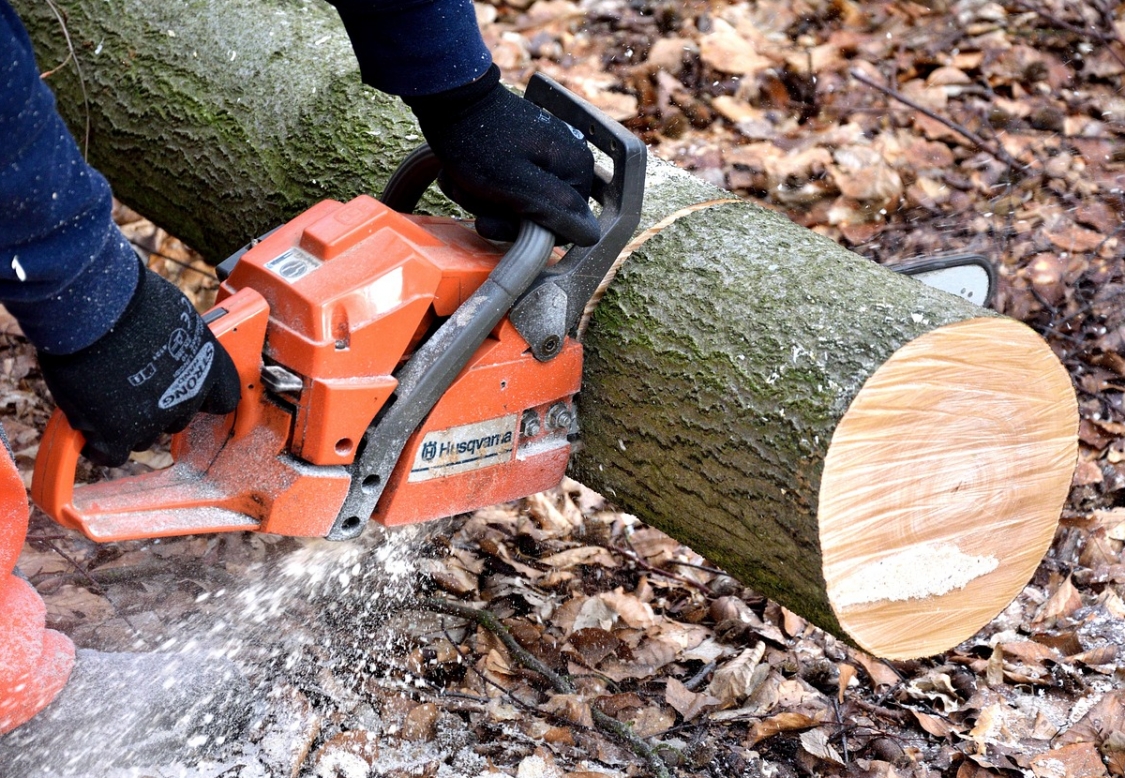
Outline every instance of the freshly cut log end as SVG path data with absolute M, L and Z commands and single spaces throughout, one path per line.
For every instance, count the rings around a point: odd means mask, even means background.
M 934 329 L 899 349 L 865 381 L 831 437 L 819 493 L 818 522 L 827 595 L 841 626 L 860 647 L 881 658 L 902 659 L 937 654 L 970 637 L 1012 601 L 1030 578 L 1051 543 L 1068 490 L 1077 454 L 1077 405 L 1069 377 L 1043 340 L 1026 326 L 1005 318 L 975 318 Z

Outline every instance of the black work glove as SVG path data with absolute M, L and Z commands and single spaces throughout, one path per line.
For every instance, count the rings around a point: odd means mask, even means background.
M 550 230 L 560 241 L 583 246 L 593 245 L 600 237 L 599 225 L 588 204 L 593 179 L 594 159 L 584 140 L 565 123 L 527 100 L 520 98 L 500 85 L 500 71 L 494 64 L 484 76 L 470 84 L 434 95 L 404 98 L 416 116 L 425 137 L 443 166 L 438 182 L 446 196 L 477 216 L 476 229 L 484 237 L 496 240 L 514 240 L 520 219 L 527 218 Z
M 115 466 L 126 462 L 131 451 L 149 448 L 162 433 L 183 430 L 198 411 L 222 414 L 234 411 L 240 396 L 240 380 L 232 360 L 185 296 L 175 286 L 142 265 L 136 291 L 117 324 L 96 342 L 72 355 L 39 354 L 39 362 L 48 387 L 73 428 L 82 432 L 86 440 L 82 454 L 97 464 Z

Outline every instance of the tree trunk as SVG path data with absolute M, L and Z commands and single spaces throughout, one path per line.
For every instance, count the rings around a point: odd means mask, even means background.
M 1051 541 L 1076 456 L 1077 414 L 1068 377 L 1046 345 L 1026 327 L 889 272 L 782 218 L 728 195 L 660 161 L 652 161 L 640 231 L 626 262 L 596 310 L 586 334 L 587 360 L 581 406 L 584 447 L 573 464 L 575 476 L 809 620 L 877 655 L 899 659 L 941 652 L 968 637 L 1002 609 L 1028 580 Z M 420 138 L 400 103 L 360 86 L 346 36 L 328 5 L 290 0 L 194 0 L 167 4 L 130 0 L 66 0 L 60 4 L 83 80 L 71 64 L 49 78 L 81 143 L 89 125 L 90 160 L 108 175 L 119 197 L 215 260 L 318 200 L 379 191 L 393 167 Z M 47 71 L 66 60 L 68 45 L 47 3 L 16 0 Z

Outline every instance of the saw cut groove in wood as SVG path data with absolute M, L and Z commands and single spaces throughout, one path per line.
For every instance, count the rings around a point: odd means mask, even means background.
M 825 459 L 818 518 L 827 595 L 843 628 L 863 648 L 881 657 L 904 658 L 937 653 L 968 638 L 1003 609 L 1028 581 L 1051 542 L 1070 483 L 1070 473 L 1077 454 L 1076 407 L 1068 376 L 1044 342 L 1032 331 L 1011 319 L 981 318 L 948 325 L 921 336 L 896 352 L 867 380 L 838 425 Z

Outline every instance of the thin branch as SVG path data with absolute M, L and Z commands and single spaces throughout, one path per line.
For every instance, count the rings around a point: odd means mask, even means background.
M 537 708 L 516 696 L 511 690 L 506 689 L 478 668 L 466 662 L 467 669 L 475 674 L 483 681 L 501 692 L 505 697 L 513 702 L 518 706 L 535 713 L 540 713 Z M 463 661 L 468 658 L 468 650 L 462 651 L 460 644 L 454 641 L 448 630 L 443 623 L 442 631 L 444 636 Z M 445 692 L 426 679 L 422 679 L 444 697 Z M 487 702 L 487 697 L 482 701 Z
M 546 678 L 556 692 L 563 694 L 575 694 L 575 688 L 566 677 L 554 671 L 519 644 L 504 625 L 490 612 L 441 598 L 427 597 L 418 601 L 421 606 L 431 611 L 468 619 L 491 632 L 501 641 L 516 661 Z M 659 778 L 671 778 L 670 772 L 657 752 L 634 733 L 629 725 L 621 722 L 591 706 L 591 714 L 598 727 L 614 735 L 645 761 L 651 771 Z
M 44 80 L 48 79 L 64 68 L 73 58 L 73 51 L 68 49 L 67 55 L 61 63 L 54 68 L 51 69 L 40 74 L 40 78 Z
M 84 78 L 66 23 L 60 11 L 53 0 L 46 0 L 46 3 L 57 19 L 68 48 L 68 58 L 58 67 L 41 75 L 41 79 L 48 77 L 62 67 L 69 59 L 73 59 L 83 100 L 85 125 L 83 152 L 84 159 L 88 159 L 88 154 L 91 129 L 91 114 L 88 96 Z
M 694 692 L 704 683 L 709 675 L 717 668 L 717 661 L 711 661 L 704 665 L 697 674 L 684 683 L 685 688 Z
M 76 561 L 66 560 L 79 571 L 75 573 L 54 573 L 36 576 L 34 580 L 37 585 L 60 583 L 61 584 L 77 584 L 84 581 L 91 582 L 98 588 L 97 592 L 105 597 L 104 585 L 109 585 L 149 579 L 167 573 L 169 569 L 168 564 L 162 560 L 133 565 L 93 570 L 78 569 Z M 201 563 L 190 563 L 180 567 L 177 571 L 188 574 L 205 568 Z M 31 541 L 35 540 L 47 542 L 49 536 L 29 535 L 26 540 Z M 53 539 L 66 539 L 59 536 Z
M 128 617 L 117 605 L 98 581 L 93 578 L 89 571 L 52 541 L 43 539 L 44 543 L 74 568 L 93 587 L 95 592 L 106 599 L 117 614 L 133 632 L 135 636 L 140 637 L 140 633 Z
M 726 575 L 725 571 L 711 566 L 678 560 L 670 560 L 669 564 L 695 569 L 717 575 Z
M 868 77 L 857 69 L 852 69 L 850 73 L 852 77 L 864 84 L 873 88 L 938 122 L 965 138 L 978 148 L 990 154 L 999 160 L 1013 167 L 1024 168 L 1000 146 L 990 143 L 978 134 L 960 124 L 929 109 L 899 92 Z
M 143 251 L 147 254 L 173 263 L 184 269 L 198 273 L 211 280 L 217 280 L 217 276 L 214 271 L 210 271 L 202 270 L 183 260 L 172 257 L 155 250 L 150 250 L 141 243 L 131 239 L 127 239 L 132 246 Z
M 442 598 L 434 597 L 427 597 L 420 600 L 420 605 L 426 609 L 438 613 L 455 616 L 472 621 L 495 635 L 504 645 L 519 663 L 546 678 L 557 692 L 567 694 L 574 694 L 576 690 L 567 678 L 557 673 L 520 645 L 495 615 L 486 610 L 476 608 Z
M 1116 32 L 1105 32 L 1094 27 L 1083 27 L 1060 18 L 1023 0 L 1015 0 L 1015 4 L 1019 7 L 1038 16 L 1042 19 L 1057 27 L 1064 29 L 1086 39 L 1092 39 L 1097 42 L 1103 44 L 1120 65 L 1125 66 L 1125 58 L 1113 47 L 1112 43 L 1124 43 Z M 1104 12 L 1099 8 L 1099 14 L 1105 17 Z M 1111 23 L 1109 29 L 1113 29 Z
M 666 577 L 691 588 L 695 588 L 708 597 L 715 597 L 714 592 L 706 585 L 688 578 L 653 565 L 645 560 L 636 551 L 618 546 L 608 546 L 609 550 L 630 559 L 638 566 L 646 571 Z

